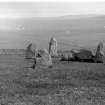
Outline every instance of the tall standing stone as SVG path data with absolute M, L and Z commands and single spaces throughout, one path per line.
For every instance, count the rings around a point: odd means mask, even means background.
M 56 39 L 52 37 L 50 40 L 49 45 L 49 54 L 52 56 L 57 56 L 58 55 L 57 52 L 57 40 Z
M 95 56 L 96 62 L 104 62 L 105 57 L 104 52 L 104 47 L 102 42 L 100 42 L 97 47 L 96 54 Z

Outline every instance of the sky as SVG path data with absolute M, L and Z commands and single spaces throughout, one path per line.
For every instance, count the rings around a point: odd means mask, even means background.
M 36 2 L 63 2 L 61 1 L 66 2 L 104 2 L 105 0 L 0 0 L 0 2 L 18 2 L 16 1 L 20 2 L 24 2 L 22 1 L 27 2 L 31 2 L 29 1 Z
M 47 0 L 38 0 L 40 1 L 34 0 L 35 1 L 31 0 L 30 1 L 29 3 L 29 0 L 18 0 L 18 2 L 14 0 L 15 1 L 9 0 L 11 1 L 6 0 L 2 1 L 3 0 L 0 0 L 0 18 L 13 18 L 30 17 L 52 17 L 68 15 L 72 15 L 89 14 L 105 14 L 105 0 L 65 0 L 65 3 L 64 0 L 57 0 L 59 1 L 51 0 L 50 2 Z

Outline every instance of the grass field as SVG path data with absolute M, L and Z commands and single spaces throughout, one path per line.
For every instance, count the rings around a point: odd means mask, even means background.
M 33 61 L 24 59 L 24 56 L 20 55 L 0 55 L 0 105 L 105 105 L 105 65 L 103 64 L 76 62 L 66 62 L 54 61 L 53 67 L 51 68 L 46 68 L 39 65 L 36 66 L 38 67 L 34 70 L 30 68 L 32 64 L 32 62 Z

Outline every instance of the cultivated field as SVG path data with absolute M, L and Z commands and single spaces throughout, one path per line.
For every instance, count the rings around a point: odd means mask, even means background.
M 37 65 L 37 68 L 34 70 L 30 68 L 32 65 L 32 60 L 26 60 L 23 55 L 0 55 L 0 104 L 3 105 L 105 105 L 105 65 L 103 64 L 76 62 L 66 62 L 54 61 L 53 67 L 52 68 L 48 68 Z

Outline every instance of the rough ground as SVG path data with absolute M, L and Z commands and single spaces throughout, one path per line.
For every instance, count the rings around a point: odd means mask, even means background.
M 38 64 L 36 70 L 32 70 L 31 68 L 32 62 L 33 61 L 24 59 L 24 56 L 20 55 L 0 55 L 0 105 L 105 105 L 105 65 L 101 64 L 91 63 L 68 62 L 57 62 L 59 61 L 54 62 L 54 64 L 52 68 L 46 68 L 39 65 Z

